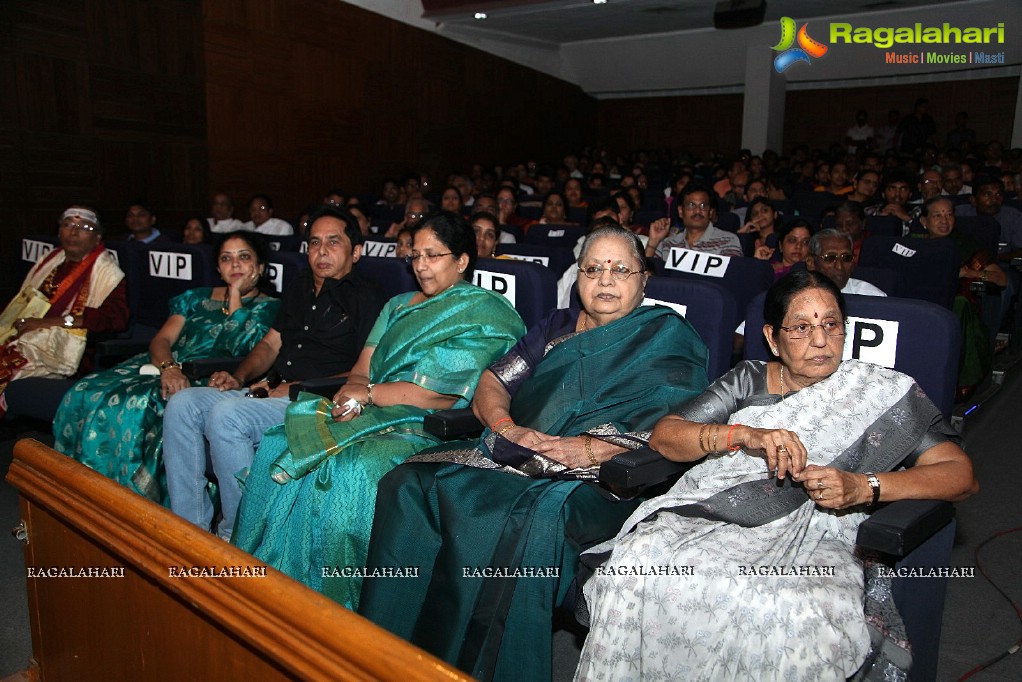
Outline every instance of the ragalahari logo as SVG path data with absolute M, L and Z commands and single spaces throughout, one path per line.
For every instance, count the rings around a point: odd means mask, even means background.
M 813 39 L 808 35 L 807 28 L 808 24 L 803 24 L 796 34 L 796 22 L 791 18 L 786 16 L 781 18 L 781 37 L 780 42 L 770 49 L 780 52 L 774 59 L 774 68 L 778 73 L 782 73 L 794 63 L 801 61 L 811 64 L 811 58 L 819 58 L 825 55 L 829 47 Z M 793 47 L 797 39 L 798 47 Z

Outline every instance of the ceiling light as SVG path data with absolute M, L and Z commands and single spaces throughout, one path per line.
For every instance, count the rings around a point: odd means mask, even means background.
M 476 12 L 473 17 L 477 20 L 483 20 L 487 18 L 487 14 L 483 12 Z

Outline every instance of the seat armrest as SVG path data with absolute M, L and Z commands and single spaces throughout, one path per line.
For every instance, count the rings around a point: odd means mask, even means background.
M 309 379 L 291 384 L 289 388 L 289 399 L 293 401 L 297 400 L 299 393 L 304 392 L 311 393 L 331 399 L 337 392 L 347 381 L 347 377 L 322 377 L 324 378 Z
M 648 447 L 644 447 L 622 453 L 601 464 L 599 475 L 601 483 L 617 487 L 626 488 L 646 487 L 660 483 L 687 471 L 695 463 L 685 462 L 674 462 L 666 459 L 658 452 Z
M 908 554 L 951 521 L 954 516 L 954 509 L 952 503 L 932 500 L 901 500 L 881 507 L 871 514 L 869 518 L 861 523 L 858 529 L 856 544 L 863 548 L 881 552 L 899 558 Z
M 482 431 L 483 427 L 470 408 L 463 408 L 438 411 L 428 415 L 424 418 L 424 431 L 445 440 L 451 440 L 478 436 Z
M 225 371 L 231 373 L 235 372 L 244 359 L 241 355 L 233 357 L 223 357 L 203 358 L 185 361 L 182 365 L 182 372 L 191 379 L 197 379 L 207 377 L 217 371 Z

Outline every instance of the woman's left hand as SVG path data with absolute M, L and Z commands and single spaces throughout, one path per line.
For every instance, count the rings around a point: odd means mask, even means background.
M 175 367 L 170 367 L 160 373 L 161 391 L 161 396 L 165 400 L 176 393 L 191 386 L 190 382 L 181 370 Z
M 337 392 L 333 398 L 333 404 L 331 410 L 331 414 L 336 421 L 349 421 L 355 418 L 361 414 L 361 409 L 357 409 L 349 408 L 346 404 L 349 400 L 353 400 L 361 406 L 365 404 L 368 400 L 368 386 L 357 384 L 346 383 Z
M 831 467 L 824 467 L 810 464 L 805 467 L 801 473 L 793 475 L 793 479 L 803 484 L 807 494 L 818 506 L 829 509 L 842 509 L 867 503 L 872 499 L 871 492 L 864 491 L 863 485 L 868 490 L 869 486 L 862 474 L 845 471 Z

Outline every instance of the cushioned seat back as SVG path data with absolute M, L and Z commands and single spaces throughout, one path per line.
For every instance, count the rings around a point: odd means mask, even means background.
M 725 373 L 730 367 L 734 331 L 738 323 L 738 312 L 733 295 L 719 283 L 675 278 L 653 277 L 647 281 L 644 304 L 666 304 L 679 312 L 691 323 L 709 349 L 709 376 L 711 381 Z
M 901 219 L 896 216 L 891 215 L 883 216 L 867 216 L 864 225 L 864 229 L 872 236 L 884 236 L 901 237 L 903 233 L 903 223 Z
M 524 243 L 540 245 L 573 248 L 579 238 L 586 234 L 586 228 L 579 225 L 568 225 L 534 224 L 527 231 L 524 238 Z
M 844 356 L 877 363 L 912 376 L 946 417 L 950 418 L 957 378 L 960 342 L 960 327 L 957 317 L 947 309 L 929 302 L 903 298 L 848 295 L 846 299 L 849 321 L 846 331 Z M 764 318 L 763 307 L 765 296 L 764 292 L 750 303 L 746 314 L 747 332 L 744 355 L 747 360 L 768 360 L 770 355 L 761 332 Z
M 559 278 L 567 269 L 575 266 L 576 260 L 572 249 L 565 247 L 542 246 L 533 244 L 500 244 L 497 248 L 497 255 L 506 256 L 512 259 L 533 262 L 546 266 Z
M 376 282 L 388 299 L 400 293 L 418 290 L 418 284 L 408 264 L 402 259 L 390 257 L 380 257 L 364 256 L 355 264 L 355 270 Z
M 512 303 L 521 316 L 527 327 L 531 327 L 539 322 L 552 309 L 556 307 L 557 283 L 559 275 L 555 275 L 551 269 L 536 263 L 515 260 L 495 259 L 482 259 L 477 261 L 472 283 L 502 294 Z
M 740 321 L 749 302 L 756 294 L 769 288 L 774 278 L 773 268 L 768 262 L 753 258 L 721 256 L 714 254 L 693 251 L 676 247 L 671 249 L 665 260 L 663 273 L 667 276 L 689 279 L 709 280 L 721 284 L 731 292 L 737 306 Z
M 995 258 L 999 250 L 1001 230 L 1000 225 L 996 219 L 990 216 L 956 216 L 955 230 L 976 240 L 989 255 Z
M 199 287 L 214 287 L 222 283 L 216 271 L 213 247 L 207 244 L 193 245 L 159 243 L 143 245 L 136 251 L 134 257 L 139 259 L 140 300 L 135 322 L 159 328 L 168 318 L 168 300 L 185 291 Z
M 959 246 L 949 239 L 930 239 L 871 236 L 863 241 L 859 264 L 864 267 L 881 267 L 894 270 L 899 276 L 898 289 L 902 297 L 926 300 L 951 309 L 958 287 L 958 274 L 960 267 Z
M 274 286 L 277 293 L 281 294 L 299 281 L 301 273 L 308 268 L 308 260 L 306 256 L 295 252 L 283 251 L 271 252 L 267 269 L 267 276 Z

